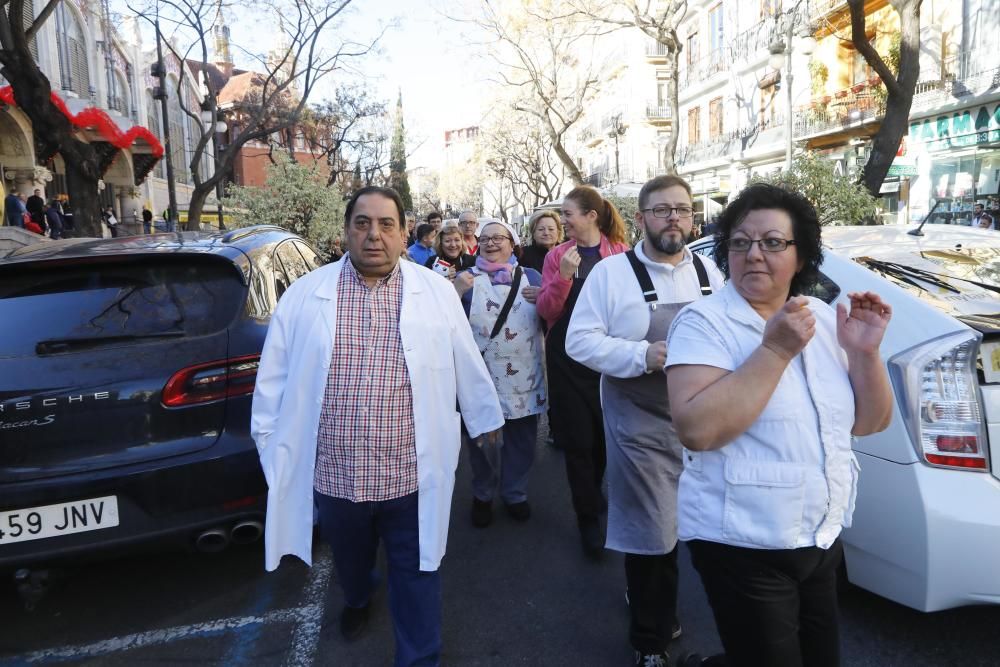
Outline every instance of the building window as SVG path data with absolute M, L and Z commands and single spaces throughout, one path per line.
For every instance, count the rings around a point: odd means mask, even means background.
M 690 68 L 696 63 L 699 57 L 698 42 L 698 33 L 694 32 L 688 36 L 686 41 L 687 59 L 687 64 Z
M 709 10 L 709 27 L 710 49 L 713 54 L 721 54 L 724 45 L 723 8 L 722 2 Z
M 57 48 L 60 66 L 61 86 L 63 90 L 71 90 L 81 99 L 90 99 L 89 63 L 85 37 L 79 21 L 73 10 L 60 3 L 57 7 L 56 12 Z
M 667 84 L 664 82 L 658 82 L 656 86 L 656 104 L 659 109 L 667 106 Z
M 723 133 L 723 102 L 721 97 L 717 97 L 709 102 L 709 139 L 718 139 Z
M 158 109 L 159 101 L 154 99 L 151 91 L 147 91 L 147 129 L 151 132 L 159 139 L 162 145 L 163 139 L 163 130 Z M 165 178 L 165 161 L 162 157 L 157 163 L 153 171 L 153 175 L 159 178 Z
M 189 183 L 189 176 L 183 122 L 184 115 L 180 104 L 178 92 L 178 82 L 176 78 L 170 77 L 167 84 L 169 93 L 168 101 L 169 137 L 171 145 L 171 161 L 176 182 Z
M 699 143 L 700 139 L 700 107 L 693 107 L 688 110 L 688 144 L 693 145 Z
M 781 0 L 761 0 L 760 9 L 760 17 L 763 18 L 774 16 L 781 12 Z
M 775 85 L 771 84 L 760 89 L 760 110 L 758 123 L 762 126 L 767 127 L 772 125 L 775 120 L 775 105 L 777 90 Z

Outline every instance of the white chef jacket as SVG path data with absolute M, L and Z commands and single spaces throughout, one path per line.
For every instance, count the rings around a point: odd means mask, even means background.
M 572 314 L 566 337 L 566 350 L 570 357 L 598 372 L 620 378 L 636 377 L 646 372 L 646 354 L 649 344 L 645 339 L 650 321 L 650 309 L 625 253 L 604 258 L 592 269 L 582 289 Z M 652 261 L 643 252 L 643 244 L 639 242 L 634 249 L 637 257 L 647 268 L 660 303 L 682 303 L 701 299 L 702 293 L 689 248 L 684 248 L 684 258 L 676 265 Z M 713 293 L 724 287 L 724 278 L 712 259 L 701 255 Z
M 701 539 L 752 548 L 783 549 L 816 546 L 829 549 L 843 528 L 850 526 L 856 496 L 859 467 L 850 445 L 856 407 L 845 354 L 837 340 L 835 310 L 821 300 L 810 297 L 808 306 L 816 317 L 815 335 L 789 365 L 762 413 L 746 431 L 718 450 L 698 452 L 684 450 L 684 469 L 678 486 L 678 533 L 681 540 Z M 684 308 L 675 319 L 669 333 L 667 367 L 686 364 L 711 366 L 731 371 L 740 367 L 762 342 L 765 322 L 730 283 L 720 292 L 698 300 Z
M 294 554 L 310 565 L 313 528 L 313 488 L 319 418 L 336 332 L 337 285 L 344 262 L 350 261 L 348 254 L 339 261 L 315 270 L 293 283 L 282 297 L 269 326 L 256 381 L 250 432 L 256 443 L 269 489 L 265 535 L 266 570 L 276 569 L 283 554 Z M 420 570 L 436 571 L 445 550 L 452 493 L 460 448 L 460 414 L 455 410 L 456 398 L 469 433 L 475 437 L 505 424 L 494 385 L 476 345 L 456 291 L 448 280 L 412 262 L 402 261 L 403 295 L 399 318 L 400 335 L 412 388 L 417 461 Z

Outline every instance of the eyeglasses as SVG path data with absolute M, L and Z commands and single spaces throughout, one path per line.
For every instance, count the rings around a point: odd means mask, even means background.
M 464 226 L 469 225 L 473 225 L 477 224 L 477 220 L 468 220 L 464 221 L 459 221 L 458 224 Z
M 651 208 L 639 209 L 643 212 L 652 212 L 654 217 L 665 219 L 670 217 L 672 212 L 675 212 L 679 218 L 688 218 L 692 217 L 694 211 L 692 207 L 687 206 L 673 207 L 665 205 L 659 205 Z
M 755 240 L 744 237 L 733 237 L 728 240 L 728 249 L 733 252 L 742 253 L 748 252 L 752 245 L 756 243 L 762 251 L 769 252 L 781 252 L 786 250 L 789 245 L 795 245 L 797 241 L 776 237 L 769 237 Z
M 479 237 L 479 244 L 484 246 L 491 244 L 500 245 L 504 240 L 508 240 L 512 241 L 512 237 L 505 235 L 497 235 L 493 236 L 483 236 Z

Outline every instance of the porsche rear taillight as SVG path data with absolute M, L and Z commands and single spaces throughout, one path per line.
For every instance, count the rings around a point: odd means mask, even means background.
M 259 365 L 260 355 L 252 355 L 243 357 L 234 358 L 189 366 L 174 373 L 167 382 L 162 390 L 161 401 L 165 407 L 179 407 L 216 401 L 235 396 L 248 394 L 254 391 L 256 376 Z
M 988 471 L 989 467 L 987 440 L 980 399 L 976 361 L 980 340 L 974 331 L 954 333 L 919 345 L 892 358 L 889 363 L 899 404 L 918 455 L 929 465 L 969 470 Z

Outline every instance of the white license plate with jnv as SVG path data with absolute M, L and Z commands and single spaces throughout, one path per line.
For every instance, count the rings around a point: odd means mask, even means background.
M 7 544 L 114 527 L 119 525 L 118 505 L 116 496 L 104 497 L 0 512 L 0 547 Z

